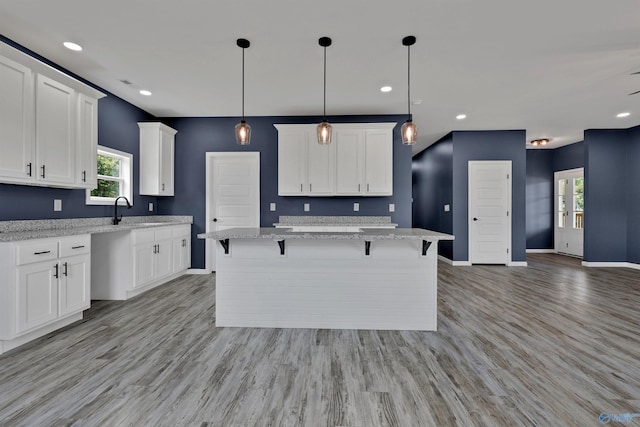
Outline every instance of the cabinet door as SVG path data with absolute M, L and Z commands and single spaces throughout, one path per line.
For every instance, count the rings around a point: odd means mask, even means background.
M 59 261 L 60 270 L 59 274 L 60 278 L 59 289 L 59 316 L 75 313 L 90 308 L 90 255 L 82 255 L 80 256 L 64 258 Z
M 58 313 L 58 280 L 56 276 L 59 272 L 57 262 L 48 261 L 21 266 L 17 270 L 18 277 L 17 288 L 17 300 L 16 313 L 17 317 L 16 330 L 17 335 L 46 324 L 57 319 Z
M 70 184 L 75 182 L 75 102 L 75 94 L 74 90 L 58 82 L 38 74 L 36 81 L 36 149 L 37 170 L 34 171 L 39 181 L 57 184 Z
M 365 187 L 364 191 L 369 195 L 392 195 L 393 191 L 393 158 L 392 131 L 388 129 L 367 129 L 365 132 Z
M 335 143 L 326 145 L 317 144 L 317 138 L 312 138 L 309 134 L 308 143 L 307 169 L 308 173 L 308 193 L 311 195 L 331 195 L 335 194 L 335 153 L 336 147 Z
M 282 196 L 289 195 L 305 195 L 308 191 L 307 182 L 306 178 L 307 172 L 307 161 L 308 131 L 301 128 L 295 129 L 279 129 L 278 134 L 278 195 Z
M 174 196 L 174 135 L 171 134 L 161 129 L 160 139 L 161 137 L 160 151 L 160 163 L 161 161 L 159 183 L 160 195 L 167 196 Z
M 172 270 L 172 240 L 163 240 L 161 241 L 156 241 L 156 248 L 154 260 L 154 278 L 160 278 L 171 274 Z
M 351 129 L 347 130 L 336 130 L 335 140 L 336 146 L 336 194 L 341 195 L 360 195 L 363 191 L 364 157 L 364 134 L 362 130 L 358 129 Z
M 79 94 L 78 98 L 77 121 L 77 141 L 76 139 L 77 151 L 76 184 L 81 187 L 92 189 L 97 187 L 97 137 L 98 101 L 83 94 Z
M 31 112 L 33 105 L 32 95 L 33 91 L 33 83 L 31 71 L 26 67 L 6 58 L 0 56 L 0 150 L 2 154 L 0 158 L 0 177 L 13 178 L 19 180 L 31 180 L 35 174 L 33 161 L 34 147 L 34 141 L 32 133 L 33 119 Z
M 190 238 L 186 236 L 175 238 L 173 240 L 173 267 L 172 272 L 175 273 L 189 268 L 190 264 Z
M 134 276 L 133 281 L 133 288 L 140 287 L 154 280 L 154 261 L 156 249 L 155 242 L 146 243 L 135 245 L 133 249 L 133 272 Z

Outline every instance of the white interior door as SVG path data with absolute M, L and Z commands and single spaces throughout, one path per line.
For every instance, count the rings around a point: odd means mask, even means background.
M 237 227 L 260 227 L 260 160 L 258 152 L 249 152 L 247 153 L 207 153 L 207 228 L 207 232 L 217 231 Z M 206 239 L 206 265 L 207 271 L 215 271 L 216 265 L 216 253 L 219 247 L 214 240 Z
M 511 161 L 469 161 L 469 255 L 471 264 L 510 264 L 511 258 Z
M 582 257 L 583 253 L 584 200 L 584 168 L 575 169 L 557 172 L 554 175 L 554 191 L 555 199 L 554 209 L 555 215 L 555 249 L 557 252 Z

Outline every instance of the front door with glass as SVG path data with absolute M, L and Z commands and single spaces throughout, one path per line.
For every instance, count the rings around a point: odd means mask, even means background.
M 574 169 L 554 173 L 555 191 L 555 248 L 556 252 L 582 257 L 583 255 L 584 200 L 584 173 L 583 168 Z

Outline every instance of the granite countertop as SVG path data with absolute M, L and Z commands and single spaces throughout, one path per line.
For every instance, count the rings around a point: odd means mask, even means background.
M 167 226 L 183 224 L 192 224 L 193 220 L 192 216 L 124 216 L 120 225 L 112 225 L 110 217 L 92 218 L 60 219 L 17 221 L 0 221 L 0 242 L 7 242 L 66 236 L 85 234 L 92 234 L 110 232 L 127 231 L 136 229 Z
M 329 239 L 338 240 L 365 240 L 369 241 L 378 240 L 424 240 L 428 241 L 449 240 L 453 240 L 455 236 L 423 229 L 415 228 L 408 229 L 404 228 L 396 229 L 369 229 L 362 227 L 360 232 L 293 232 L 286 228 L 235 228 L 214 232 L 198 234 L 198 238 L 203 239 L 210 238 L 218 240 L 233 239 L 264 239 L 279 240 L 296 239 L 325 240 Z
M 364 227 L 369 226 L 397 226 L 397 224 L 391 223 L 391 216 L 279 216 L 279 222 L 272 224 L 277 227 L 296 226 L 360 226 Z

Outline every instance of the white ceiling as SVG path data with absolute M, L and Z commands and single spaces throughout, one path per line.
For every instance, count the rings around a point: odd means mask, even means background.
M 419 130 L 419 142 L 413 149 L 415 154 L 453 130 L 527 129 L 527 139 L 551 137 L 551 148 L 582 140 L 584 128 L 626 128 L 640 124 L 640 95 L 627 96 L 640 89 L 640 75 L 629 75 L 640 70 L 640 1 L 636 0 L 400 0 L 395 2 L 376 0 L 275 0 L 269 1 L 247 0 L 225 1 L 197 0 L 111 0 L 98 2 L 83 0 L 0 0 L 0 33 L 156 116 L 239 116 L 241 111 L 241 50 L 235 43 L 240 36 L 252 41 L 246 52 L 246 116 L 322 115 L 322 49 L 318 44 L 318 37 L 331 36 L 334 44 L 327 49 L 327 115 L 406 114 L 407 50 L 400 42 L 405 35 L 416 35 L 417 43 L 412 48 L 412 100 L 423 100 L 411 108 Z M 77 54 L 64 48 L 61 42 L 69 40 L 81 44 L 85 50 Z M 142 87 L 151 90 L 154 96 L 144 97 L 136 92 Z M 388 83 L 394 91 L 381 94 L 379 88 Z M 632 113 L 626 119 L 615 118 L 623 110 Z M 467 119 L 459 122 L 454 116 L 467 113 Z M 134 83 L 130 86 L 123 85 L 122 78 Z

